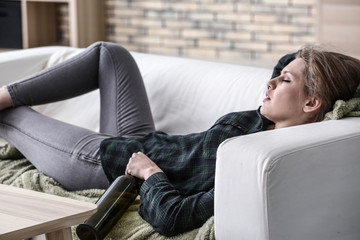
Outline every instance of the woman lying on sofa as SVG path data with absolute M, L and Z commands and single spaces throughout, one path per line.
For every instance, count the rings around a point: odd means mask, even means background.
M 119 45 L 101 42 L 94 44 L 75 57 L 23 80 L 9 85 L 0 89 L 0 119 L 0 136 L 17 147 L 36 168 L 56 180 L 69 190 L 77 190 L 93 188 L 106 188 L 117 176 L 125 174 L 134 176 L 143 181 L 140 192 L 139 214 L 160 233 L 168 236 L 178 234 L 199 227 L 214 214 L 214 187 L 216 152 L 220 143 L 229 138 L 263 131 L 320 121 L 338 99 L 347 100 L 353 96 L 360 80 L 360 61 L 345 55 L 317 50 L 312 47 L 300 49 L 296 54 L 289 54 L 282 58 L 274 70 L 273 78 L 266 83 L 268 88 L 261 107 L 257 110 L 231 113 L 221 117 L 208 131 L 182 136 L 170 136 L 164 133 L 155 131 L 151 112 L 142 78 L 135 62 L 127 51 Z M 83 94 L 99 88 L 101 97 L 100 133 L 95 132 L 55 120 L 39 114 L 27 106 L 43 104 L 66 99 Z

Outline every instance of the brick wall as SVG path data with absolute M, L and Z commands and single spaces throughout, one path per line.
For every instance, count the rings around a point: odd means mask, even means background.
M 68 5 L 65 3 L 57 3 L 56 10 L 58 24 L 57 22 L 56 26 L 57 24 L 57 42 L 62 45 L 69 45 L 69 28 L 68 9 Z
M 134 51 L 199 58 L 237 63 L 241 63 L 245 61 L 254 61 L 261 64 L 274 61 L 285 53 L 296 50 L 306 43 L 311 43 L 316 41 L 317 0 L 186 0 L 182 1 L 166 0 L 106 0 L 106 8 L 108 31 L 108 40 L 119 43 Z
M 273 64 L 279 57 L 288 52 L 295 51 L 301 46 L 307 43 L 312 43 L 316 41 L 317 7 L 317 0 L 185 0 L 181 1 L 171 0 L 105 0 L 106 8 L 107 40 L 118 43 L 133 51 L 204 59 L 235 63 L 253 62 L 257 65 L 266 65 Z

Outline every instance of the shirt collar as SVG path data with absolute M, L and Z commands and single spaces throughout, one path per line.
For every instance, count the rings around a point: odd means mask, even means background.
M 268 126 L 274 124 L 273 122 L 268 119 L 260 113 L 261 106 L 259 106 L 256 112 L 257 112 L 257 113 L 259 117 L 260 122 L 259 123 L 258 128 L 259 132 L 261 129 L 262 131 L 267 130 Z

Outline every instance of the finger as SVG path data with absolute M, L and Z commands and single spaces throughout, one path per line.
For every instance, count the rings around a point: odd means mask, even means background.
M 131 172 L 129 167 L 130 163 L 132 160 L 132 158 L 130 158 L 125 170 L 125 174 L 127 175 L 131 175 Z

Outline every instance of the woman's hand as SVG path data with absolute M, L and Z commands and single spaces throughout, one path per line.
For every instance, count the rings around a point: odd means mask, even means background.
M 139 153 L 133 153 L 127 165 L 126 172 L 125 170 L 126 175 L 131 175 L 140 179 L 141 180 L 145 180 L 155 173 L 159 172 L 163 172 L 154 162 L 143 153 L 141 152 L 137 152 Z

